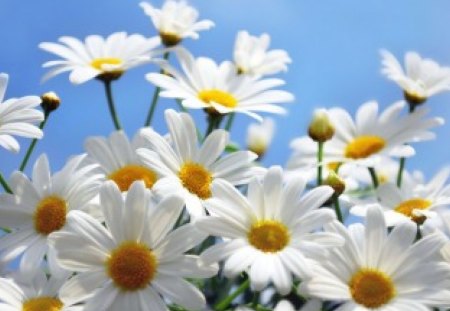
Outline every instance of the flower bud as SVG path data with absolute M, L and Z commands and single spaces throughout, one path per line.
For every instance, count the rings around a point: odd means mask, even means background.
M 319 109 L 314 112 L 313 119 L 310 124 L 308 130 L 308 134 L 314 141 L 319 142 L 325 142 L 331 139 L 335 133 L 335 129 L 332 123 L 330 122 L 327 111 L 324 109 Z
M 266 152 L 268 148 L 272 141 L 274 133 L 275 128 L 275 124 L 273 120 L 269 118 L 265 118 L 262 123 L 256 123 L 250 124 L 247 130 L 247 140 L 246 138 L 247 145 L 247 149 L 255 153 L 261 158 Z
M 346 187 L 345 184 L 344 180 L 339 177 L 334 171 L 330 171 L 327 177 L 323 183 L 323 185 L 327 185 L 334 189 L 334 196 L 338 197 L 344 192 Z
M 55 110 L 59 107 L 61 101 L 57 94 L 54 92 L 46 92 L 48 93 L 44 93 L 41 97 L 42 103 L 41 101 L 41 106 L 44 111 L 44 112 L 49 113 Z

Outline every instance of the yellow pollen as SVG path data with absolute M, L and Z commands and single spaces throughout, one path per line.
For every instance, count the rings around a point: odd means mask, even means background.
M 34 226 L 36 231 L 41 234 L 47 235 L 62 228 L 66 224 L 67 205 L 66 201 L 61 198 L 57 196 L 50 196 L 41 200 L 38 204 L 34 213 Z
M 59 311 L 63 308 L 63 304 L 59 299 L 50 297 L 39 297 L 35 298 L 32 298 L 28 300 L 23 303 L 22 311 Z
M 212 102 L 214 102 L 228 108 L 234 108 L 237 106 L 238 102 L 236 98 L 231 94 L 217 89 L 212 89 L 208 90 L 204 90 L 199 92 L 198 94 L 198 98 L 209 105 Z
M 117 58 L 96 58 L 92 60 L 90 66 L 98 70 L 103 71 L 103 66 L 106 65 L 120 65 L 124 62 L 121 59 Z
M 268 253 L 272 253 L 280 251 L 285 248 L 288 243 L 289 243 L 290 237 L 287 227 L 283 224 L 277 221 L 271 220 L 262 220 L 264 221 L 259 221 L 252 225 L 251 229 L 248 233 L 248 237 L 249 243 L 258 249 L 264 252 Z
M 152 281 L 156 274 L 158 264 L 156 257 L 151 250 L 146 245 L 136 242 L 131 241 L 122 243 L 119 247 L 112 251 L 106 263 L 107 271 L 108 274 L 114 282 L 116 286 L 125 291 L 132 291 L 144 288 Z
M 181 181 L 184 187 L 190 192 L 196 195 L 202 199 L 207 199 L 211 197 L 211 192 L 210 187 L 213 180 L 211 173 L 201 165 L 196 163 L 186 162 L 181 168 L 178 174 Z
M 349 283 L 350 292 L 355 302 L 371 309 L 375 309 L 389 302 L 396 294 L 394 285 L 389 276 L 382 272 L 374 269 L 364 268 L 355 273 L 352 277 Z
M 378 136 L 374 136 L 368 135 L 367 136 L 363 135 L 356 138 L 347 145 L 345 149 L 345 157 L 353 159 L 359 159 L 366 158 L 380 151 L 384 148 L 386 143 L 384 139 Z
M 402 214 L 410 218 L 415 221 L 416 219 L 419 220 L 420 216 L 419 217 L 415 215 L 414 215 L 413 211 L 416 210 L 424 210 L 431 206 L 432 202 L 431 201 L 419 198 L 414 198 L 416 199 L 412 199 L 401 202 L 394 210 L 397 212 Z
M 378 173 L 377 176 L 379 183 L 379 184 L 383 184 L 388 182 L 389 181 L 389 177 L 386 174 Z
M 133 182 L 140 180 L 144 181 L 147 188 L 152 188 L 157 179 L 156 173 L 149 169 L 145 167 L 139 165 L 135 165 L 131 164 L 132 165 L 127 165 L 115 171 L 108 176 L 109 179 L 114 181 L 118 186 L 121 191 L 127 191 Z

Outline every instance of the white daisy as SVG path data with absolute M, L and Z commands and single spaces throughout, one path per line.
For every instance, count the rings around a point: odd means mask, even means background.
M 283 50 L 268 50 L 270 43 L 270 36 L 265 33 L 259 37 L 250 35 L 247 31 L 240 31 L 237 35 L 234 48 L 234 61 L 239 72 L 242 73 L 254 76 L 261 76 L 275 74 L 281 71 L 287 71 L 287 64 L 291 63 L 291 60 L 287 52 Z
M 273 90 L 273 88 L 283 85 L 285 81 L 278 79 L 256 79 L 243 75 L 238 74 L 236 66 L 231 62 L 227 61 L 217 64 L 211 58 L 200 57 L 196 59 L 185 49 L 180 49 L 176 52 L 183 71 L 183 74 L 167 64 L 163 65 L 164 69 L 172 76 L 156 73 L 149 73 L 146 77 L 149 81 L 162 88 L 161 97 L 180 98 L 184 107 L 193 109 L 210 108 L 221 114 L 236 112 L 244 113 L 262 122 L 262 118 L 254 112 L 285 113 L 284 109 L 274 104 L 288 103 L 294 99 L 293 95 L 285 91 Z
M 66 214 L 72 210 L 85 210 L 91 212 L 95 212 L 89 202 L 97 194 L 100 184 L 99 175 L 95 174 L 96 165 L 84 165 L 85 156 L 78 156 L 71 159 L 62 170 L 52 175 L 51 174 L 47 157 L 42 154 L 35 163 L 31 180 L 21 172 L 17 171 L 12 174 L 10 185 L 14 194 L 0 194 L 0 227 L 9 228 L 13 231 L 0 239 L 0 253 L 3 260 L 10 261 L 23 253 L 20 264 L 23 271 L 35 271 L 48 253 L 47 240 L 49 234 L 62 229 L 66 226 Z
M 275 124 L 272 118 L 264 118 L 263 123 L 253 123 L 248 126 L 247 131 L 247 136 L 246 141 L 247 145 L 247 149 L 254 152 L 259 156 L 263 156 L 271 143 L 274 135 L 275 128 Z
M 389 51 L 381 50 L 383 68 L 382 73 L 395 82 L 404 90 L 405 98 L 415 106 L 422 103 L 435 94 L 450 90 L 450 68 L 441 66 L 431 59 L 423 58 L 416 52 L 409 52 L 405 54 L 404 64 L 405 70 L 402 67 L 398 60 Z
M 8 150 L 8 151 L 17 152 L 20 150 L 20 146 L 17 140 L 11 135 L 15 135 L 23 137 L 41 139 L 43 136 L 43 132 L 37 126 L 33 125 L 44 120 L 44 114 L 35 108 L 40 105 L 41 99 L 37 96 L 27 96 L 19 98 L 13 98 L 3 101 L 7 86 L 9 77 L 6 73 L 0 73 L 0 146 Z
M 198 31 L 207 30 L 214 26 L 213 22 L 209 20 L 204 20 L 198 21 L 199 14 L 197 10 L 186 3 L 186 1 L 180 1 L 166 0 L 161 9 L 157 9 L 147 2 L 141 2 L 140 5 L 144 11 L 151 19 L 154 26 L 158 31 L 163 42 L 167 46 L 173 46 L 177 44 L 185 38 L 199 39 Z
M 150 128 L 142 129 L 141 136 L 146 139 L 151 149 L 139 149 L 138 153 L 143 163 L 155 171 L 160 177 L 153 189 L 159 195 L 164 195 L 168 193 L 177 193 L 185 199 L 187 210 L 193 220 L 206 214 L 202 204 L 203 200 L 208 199 L 212 196 L 211 185 L 214 180 L 225 180 L 235 185 L 247 184 L 250 179 L 264 169 L 251 166 L 257 155 L 249 151 L 238 151 L 219 158 L 224 151 L 229 141 L 229 133 L 223 130 L 216 130 L 206 137 L 202 145 L 198 147 L 198 140 L 193 119 L 187 113 L 178 113 L 173 110 L 166 110 L 165 115 L 172 145 L 164 138 Z
M 126 71 L 131 68 L 150 62 L 155 55 L 155 49 L 160 43 L 160 37 L 146 38 L 141 35 L 137 34 L 128 35 L 124 32 L 118 32 L 112 34 L 106 38 L 96 35 L 87 36 L 84 43 L 77 38 L 65 36 L 58 39 L 62 43 L 56 43 L 44 42 L 38 45 L 41 49 L 54 54 L 62 58 L 62 59 L 45 62 L 43 67 L 48 68 L 53 67 L 43 78 L 44 81 L 64 72 L 71 71 L 69 78 L 72 83 L 77 84 L 83 83 L 94 78 L 112 80 L 119 78 Z
M 339 245 L 342 241 L 336 235 L 317 231 L 325 224 L 332 222 L 335 218 L 334 212 L 326 208 L 318 209 L 321 205 L 331 197 L 333 190 L 327 186 L 318 187 L 303 195 L 306 185 L 305 180 L 299 177 L 284 183 L 281 167 L 271 167 L 261 183 L 256 177 L 249 184 L 247 197 L 243 196 L 235 187 L 225 181 L 220 180 L 214 181 L 212 188 L 213 198 L 206 202 L 206 206 L 211 216 L 199 220 L 195 223 L 200 229 L 214 236 L 223 237 L 225 241 L 209 248 L 201 254 L 202 260 L 207 264 L 218 261 L 225 260 L 224 273 L 226 277 L 233 277 L 248 270 L 250 280 L 253 290 L 261 291 L 272 281 L 278 292 L 282 294 L 288 294 L 291 290 L 293 282 L 293 275 L 302 279 L 310 276 L 312 266 L 309 257 L 313 254 L 318 255 L 326 253 L 327 249 Z
M 446 184 L 450 173 L 450 168 L 446 168 L 437 173 L 427 184 L 422 184 L 416 183 L 414 179 L 405 180 L 400 189 L 394 184 L 390 183 L 383 184 L 377 189 L 376 194 L 380 204 L 383 208 L 386 221 L 389 226 L 394 226 L 400 223 L 413 221 L 421 225 L 425 220 L 436 216 L 436 210 L 450 205 L 450 185 Z M 357 205 L 352 208 L 351 213 L 360 216 L 364 216 L 367 210 L 367 206 L 363 205 Z
M 450 265 L 443 262 L 431 260 L 442 247 L 445 241 L 440 234 L 429 235 L 414 243 L 416 235 L 416 226 L 411 223 L 405 223 L 395 227 L 389 235 L 381 209 L 376 205 L 369 209 L 366 221 L 366 228 L 361 224 L 352 224 L 347 230 L 344 226 L 337 222 L 326 227 L 328 232 L 341 235 L 346 241 L 345 246 L 332 249 L 329 253 L 329 260 L 320 260 L 314 267 L 312 278 L 306 280 L 300 285 L 301 290 L 315 297 L 342 303 L 336 311 L 367 310 L 387 311 L 396 310 L 429 310 L 430 307 L 450 304 L 450 292 L 446 285 L 450 276 Z
M 167 311 L 168 309 L 160 295 L 190 310 L 199 310 L 205 306 L 204 295 L 193 285 L 183 278 L 200 278 L 211 277 L 217 273 L 217 266 L 202 266 L 197 256 L 184 254 L 203 241 L 207 236 L 188 224 L 171 232 L 183 208 L 183 199 L 177 196 L 167 196 L 157 204 L 153 204 L 151 192 L 145 188 L 144 183 L 140 181 L 133 184 L 124 199 L 116 184 L 109 181 L 101 188 L 100 197 L 101 204 L 105 216 L 106 228 L 101 223 L 84 212 L 72 211 L 67 218 L 68 226 L 63 230 L 50 235 L 50 243 L 55 249 L 58 261 L 66 269 L 78 272 L 61 290 L 61 297 L 68 297 L 80 301 L 87 299 L 84 311 L 121 311 L 125 310 L 156 311 Z
M 147 188 L 152 188 L 158 177 L 156 171 L 146 165 L 139 157 L 136 152 L 138 148 L 142 148 L 148 146 L 137 134 L 130 143 L 130 141 L 124 132 L 121 130 L 112 133 L 109 138 L 101 137 L 91 137 L 86 140 L 85 144 L 85 148 L 90 160 L 100 166 L 100 170 L 104 174 L 104 178 L 114 181 L 123 192 L 127 191 L 133 182 L 139 180 L 144 181 Z
M 83 305 L 78 305 L 69 299 L 62 299 L 59 292 L 61 288 L 68 279 L 71 274 L 59 275 L 53 275 L 48 279 L 43 270 L 36 270 L 32 275 L 21 271 L 12 278 L 0 278 L 0 310 L 5 311 L 83 311 Z
M 343 108 L 335 108 L 329 109 L 330 118 L 334 125 L 336 132 L 332 139 L 324 144 L 324 163 L 332 162 L 337 163 L 349 162 L 364 166 L 372 167 L 381 160 L 382 156 L 407 157 L 414 155 L 414 148 L 404 144 L 432 139 L 436 136 L 428 129 L 443 124 L 443 119 L 435 117 L 426 119 L 424 118 L 428 111 L 425 107 L 418 109 L 413 113 L 404 116 L 400 115 L 406 103 L 402 101 L 393 104 L 385 109 L 382 113 L 378 115 L 378 102 L 372 101 L 364 104 L 357 110 L 355 122 Z M 317 164 L 317 144 L 308 137 L 304 137 L 290 144 L 295 150 L 295 157 L 296 165 Z

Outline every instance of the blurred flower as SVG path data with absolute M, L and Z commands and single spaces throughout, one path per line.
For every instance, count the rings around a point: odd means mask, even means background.
M 43 132 L 36 126 L 34 124 L 38 123 L 44 119 L 43 113 L 35 108 L 40 105 L 41 99 L 37 96 L 29 96 L 18 98 L 14 98 L 3 101 L 7 86 L 9 76 L 4 73 L 0 73 L 0 146 L 3 147 L 9 151 L 16 152 L 20 151 L 20 146 L 16 139 L 11 135 L 15 135 L 23 137 L 41 139 L 43 136 Z
M 48 113 L 52 112 L 55 110 L 60 106 L 61 101 L 57 94 L 54 92 L 48 92 L 41 95 L 42 104 L 41 102 L 41 106 L 45 113 Z
M 241 73 L 259 77 L 278 73 L 281 71 L 287 71 L 287 64 L 291 63 L 291 60 L 287 52 L 283 50 L 268 50 L 270 43 L 270 36 L 267 34 L 262 34 L 260 37 L 252 36 L 246 31 L 239 31 L 235 40 L 234 55 L 234 62 L 236 65 L 238 72 Z
M 333 138 L 335 132 L 335 128 L 329 118 L 329 115 L 326 109 L 317 109 L 314 111 L 314 115 L 309 125 L 308 129 L 308 133 L 309 137 L 316 142 L 325 142 Z
M 326 226 L 326 231 L 332 233 L 341 235 L 346 241 L 343 247 L 339 247 L 329 250 L 329 260 L 318 260 L 312 272 L 312 277 L 302 282 L 300 286 L 301 290 L 314 297 L 342 302 L 340 310 L 377 310 L 381 311 L 394 310 L 425 310 L 431 307 L 443 306 L 450 304 L 450 292 L 447 287 L 450 276 L 450 265 L 440 261 L 432 260 L 440 250 L 445 242 L 439 233 L 429 235 L 414 243 L 416 235 L 416 225 L 409 222 L 401 224 L 393 229 L 390 234 L 384 220 L 382 210 L 376 206 L 372 206 L 368 211 L 365 228 L 362 224 L 353 224 L 347 229 L 339 223 Z
M 199 38 L 198 31 L 207 30 L 214 26 L 213 21 L 207 20 L 197 21 L 199 14 L 197 10 L 189 5 L 184 1 L 180 1 L 166 0 L 161 9 L 154 8 L 152 5 L 146 2 L 141 2 L 140 5 L 144 11 L 151 19 L 154 26 L 158 31 L 163 43 L 168 47 L 176 45 L 183 39 L 189 37 L 195 39 Z
M 147 63 L 152 60 L 156 53 L 155 49 L 160 43 L 160 38 L 154 37 L 149 39 L 137 34 L 128 35 L 124 32 L 118 32 L 112 34 L 106 38 L 96 35 L 91 35 L 86 38 L 84 43 L 76 38 L 65 36 L 58 39 L 63 44 L 44 42 L 38 45 L 40 48 L 46 51 L 57 55 L 63 59 L 49 61 L 43 64 L 44 68 L 54 67 L 42 78 L 44 81 L 64 72 L 71 71 L 69 78 L 72 83 L 77 84 L 83 83 L 94 78 L 105 80 L 113 80 L 117 79 L 125 72 L 129 69 Z
M 97 194 L 100 184 L 99 175 L 95 174 L 96 165 L 84 165 L 85 156 L 78 156 L 71 159 L 61 171 L 51 175 L 48 159 L 45 154 L 40 156 L 33 167 L 32 180 L 19 171 L 14 172 L 11 178 L 10 184 L 14 194 L 0 194 L 0 227 L 11 228 L 12 232 L 4 236 L 0 240 L 1 257 L 7 261 L 12 260 L 23 253 L 20 263 L 21 269 L 31 272 L 37 270 L 48 251 L 47 238 L 50 233 L 64 229 L 66 225 L 66 215 L 72 210 L 84 210 L 98 216 L 94 207 L 89 204 L 90 200 Z
M 199 310 L 205 306 L 205 298 L 198 289 L 183 278 L 206 278 L 217 274 L 217 266 L 202 266 L 197 256 L 184 254 L 203 241 L 207 237 L 189 224 L 172 231 L 185 203 L 179 196 L 167 196 L 157 204 L 153 204 L 150 192 L 141 181 L 135 182 L 127 193 L 125 200 L 114 182 L 109 181 L 102 186 L 100 193 L 100 200 L 105 218 L 106 228 L 98 221 L 82 211 L 72 211 L 67 218 L 68 226 L 61 231 L 51 234 L 49 242 L 56 251 L 57 260 L 64 268 L 78 273 L 61 289 L 61 298 L 69 298 L 75 302 L 87 299 L 85 310 L 147 310 L 164 311 L 168 309 L 160 295 L 177 304 L 190 310 Z
M 200 219 L 195 224 L 210 235 L 224 238 L 224 242 L 215 245 L 209 248 L 201 254 L 201 259 L 207 264 L 224 260 L 224 274 L 228 277 L 234 277 L 243 272 L 248 271 L 253 291 L 261 291 L 272 281 L 279 294 L 286 295 L 291 291 L 293 282 L 293 275 L 302 279 L 309 278 L 312 268 L 309 258 L 312 254 L 325 253 L 327 249 L 339 245 L 342 241 L 334 234 L 330 234 L 318 231 L 326 224 L 332 222 L 335 218 L 334 212 L 329 209 L 318 209 L 321 205 L 331 197 L 333 190 L 327 186 L 320 186 L 303 195 L 307 181 L 300 177 L 283 182 L 283 173 L 280 167 L 271 167 L 261 183 L 257 178 L 252 179 L 248 187 L 247 197 L 243 196 L 237 189 L 227 182 L 218 180 L 213 182 L 212 188 L 213 198 L 204 203 L 211 216 Z
M 262 118 L 254 112 L 285 113 L 285 109 L 273 104 L 289 102 L 294 99 L 293 95 L 285 91 L 271 89 L 285 83 L 279 79 L 267 79 L 259 80 L 238 74 L 234 64 L 227 61 L 223 62 L 219 65 L 209 58 L 201 57 L 195 59 L 186 49 L 178 49 L 177 54 L 184 72 L 183 74 L 166 64 L 164 69 L 173 76 L 156 73 L 151 73 L 146 76 L 148 80 L 164 90 L 159 94 L 163 97 L 180 98 L 184 107 L 194 109 L 205 108 L 212 109 L 221 114 L 226 114 L 232 112 L 244 113 L 262 122 Z
M 195 125 L 193 120 L 187 113 L 178 113 L 173 110 L 166 110 L 165 115 L 172 145 L 167 142 L 161 135 L 149 128 L 145 128 L 141 132 L 142 137 L 146 140 L 151 149 L 142 148 L 138 150 L 138 154 L 145 165 L 156 171 L 160 178 L 155 184 L 153 189 L 157 195 L 166 195 L 170 193 L 177 193 L 185 199 L 186 207 L 192 220 L 205 215 L 205 211 L 202 205 L 203 201 L 211 197 L 211 185 L 214 180 L 223 179 L 237 185 L 246 184 L 256 173 L 262 169 L 252 166 L 252 162 L 258 157 L 251 151 L 238 151 L 219 158 L 224 151 L 229 141 L 229 133 L 223 130 L 216 130 L 206 137 L 203 143 L 199 148 Z
M 274 135 L 275 125 L 273 119 L 269 118 L 265 118 L 262 123 L 253 123 L 248 126 L 247 133 L 247 140 L 246 138 L 247 145 L 247 149 L 255 153 L 260 157 L 264 155 L 271 143 Z
M 382 73 L 395 82 L 404 90 L 405 98 L 411 105 L 417 105 L 422 103 L 435 94 L 450 90 L 450 67 L 442 67 L 433 60 L 425 58 L 421 58 L 419 54 L 415 52 L 406 52 L 404 61 L 405 71 L 395 57 L 389 51 L 383 50 L 381 52 L 383 68 Z

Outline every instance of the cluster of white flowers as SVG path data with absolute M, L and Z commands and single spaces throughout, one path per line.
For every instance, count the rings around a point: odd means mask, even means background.
M 0 195 L 0 226 L 5 232 L 0 238 L 0 311 L 176 311 L 191 310 L 288 311 L 441 310 L 450 307 L 450 169 L 444 168 L 426 183 L 420 172 L 405 171 L 406 158 L 414 156 L 414 143 L 436 138 L 431 129 L 444 123 L 440 117 L 427 117 L 428 110 L 423 103 L 431 96 L 450 89 L 450 70 L 413 52 L 405 54 L 405 71 L 392 54 L 382 50 L 383 73 L 403 88 L 404 98 L 379 112 L 379 104 L 373 101 L 361 105 L 354 118 L 340 107 L 317 110 L 308 128 L 308 136 L 292 139 L 293 152 L 286 166 L 263 167 L 260 161 L 270 146 L 275 127 L 274 119 L 262 118 L 261 113 L 285 113 L 284 104 L 294 100 L 293 94 L 277 88 L 284 84 L 283 79 L 266 77 L 286 71 L 291 60 L 285 50 L 269 50 L 270 35 L 253 36 L 244 30 L 237 34 L 232 61 L 218 63 L 207 57 L 194 57 L 182 44 L 186 38 L 199 39 L 198 32 L 215 26 L 210 20 L 198 21 L 198 11 L 183 1 L 167 0 L 160 10 L 145 2 L 139 4 L 156 27 L 156 37 L 148 38 L 138 34 L 115 33 L 105 38 L 92 34 L 83 41 L 72 37 L 61 37 L 58 43 L 41 43 L 38 47 L 61 58 L 42 65 L 53 68 L 44 76 L 44 80 L 69 71 L 71 83 L 80 84 L 95 78 L 104 84 L 108 104 L 115 129 L 108 137 L 86 138 L 85 153 L 71 157 L 60 171 L 52 174 L 46 154 L 38 156 L 29 178 L 23 171 L 51 112 L 59 107 L 59 99 L 54 93 L 3 101 L 8 76 L 0 73 L 0 146 L 17 153 L 19 145 L 13 135 L 34 138 L 20 167 L 8 179 L 0 175 L 3 191 Z M 145 125 L 130 139 L 120 125 L 111 90 L 112 82 L 120 79 L 130 69 L 151 62 L 160 65 L 160 71 L 148 73 L 145 78 L 156 87 Z M 234 117 L 239 111 L 261 122 L 249 125 L 245 151 L 231 142 L 230 135 Z M 159 97 L 173 98 L 181 111 L 166 109 L 164 115 L 169 133 L 158 133 L 151 124 Z M 205 134 L 190 115 L 191 109 L 203 109 L 207 122 Z M 169 54 L 175 55 L 178 65 L 169 62 Z

